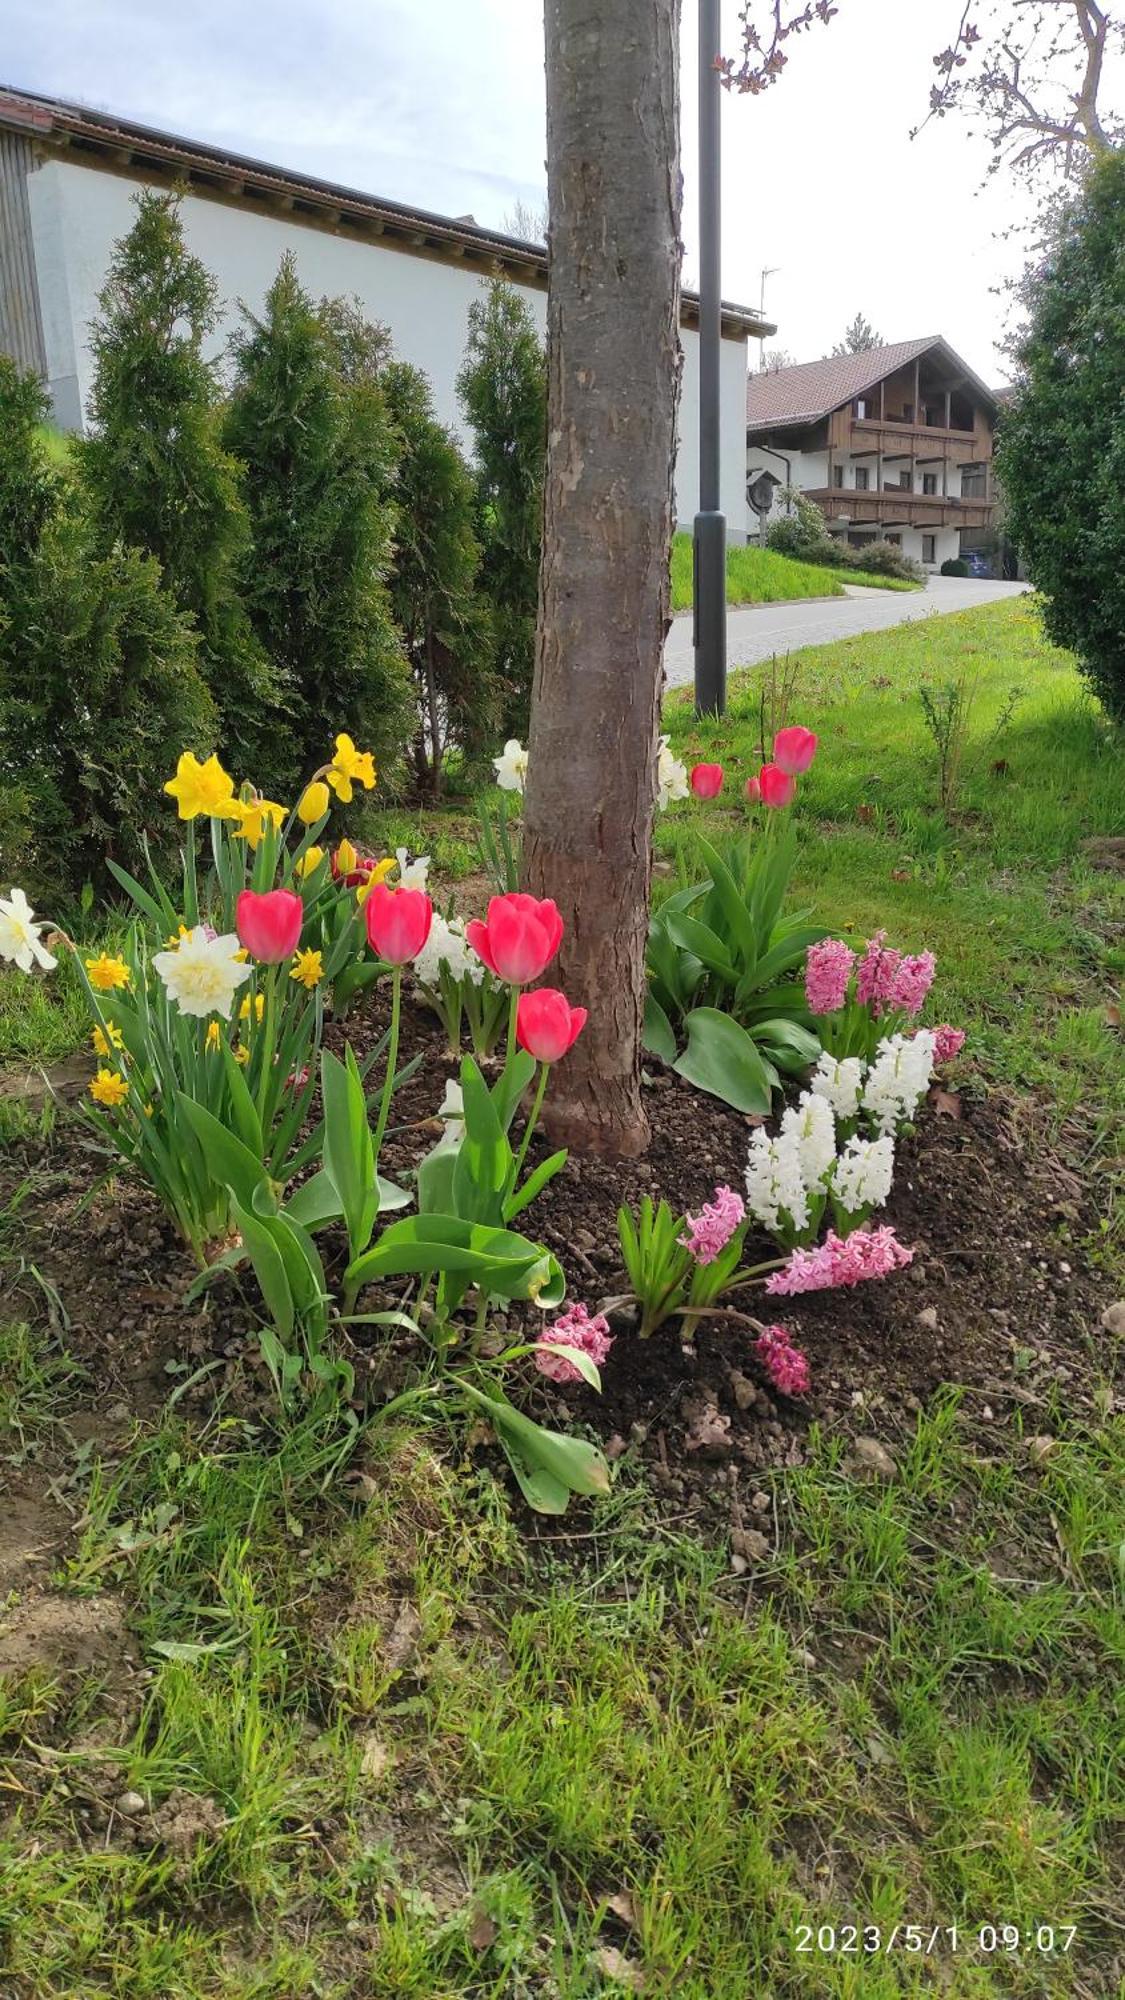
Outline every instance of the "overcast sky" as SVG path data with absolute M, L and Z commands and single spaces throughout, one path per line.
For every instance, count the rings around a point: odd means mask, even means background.
M 532 0 L 245 0 L 7 0 L 2 81 L 81 102 L 395 199 L 498 226 L 517 199 L 538 204 L 545 188 L 541 7 Z M 724 97 L 723 289 L 728 298 L 756 305 L 764 266 L 779 267 L 767 281 L 766 304 L 779 329 L 776 342 L 801 360 L 824 354 L 859 309 L 888 340 L 943 333 L 979 375 L 1001 381 L 1004 307 L 992 288 L 1019 257 L 997 234 L 1022 214 L 1007 175 L 979 193 L 988 150 L 953 119 L 932 126 L 911 143 L 933 76 L 931 57 L 954 33 L 962 0 L 839 0 L 839 17 L 790 44 L 791 62 L 781 82 L 763 99 Z M 695 5 L 686 0 L 683 70 L 686 278 L 695 272 Z M 723 0 L 729 47 L 736 47 L 734 0 Z

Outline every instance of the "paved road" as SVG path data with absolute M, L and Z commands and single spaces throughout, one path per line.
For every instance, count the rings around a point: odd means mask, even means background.
M 731 607 L 728 617 L 728 663 L 730 667 L 755 663 L 778 653 L 890 627 L 899 623 L 933 615 L 969 609 L 1023 592 L 1026 584 L 933 576 L 921 592 L 899 592 L 846 586 L 847 596 L 837 599 L 785 602 L 759 606 Z M 665 660 L 668 685 L 690 684 L 693 674 L 692 617 L 690 613 L 676 616 L 666 643 Z

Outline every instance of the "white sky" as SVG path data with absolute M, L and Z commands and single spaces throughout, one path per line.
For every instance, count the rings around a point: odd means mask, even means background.
M 191 0 L 7 0 L 2 64 L 6 83 L 82 102 L 393 198 L 498 226 L 517 198 L 538 203 L 545 183 L 541 7 L 532 0 Z M 791 62 L 781 81 L 763 98 L 724 96 L 723 290 L 727 298 L 757 304 L 762 266 L 778 266 L 765 295 L 779 344 L 803 361 L 826 352 L 859 309 L 888 340 L 943 333 L 978 375 L 1003 380 L 1000 340 L 1006 310 L 992 288 L 1021 258 L 996 235 L 1024 212 L 1006 174 L 979 193 L 988 149 L 951 118 L 909 141 L 928 101 L 933 53 L 954 34 L 962 0 L 840 0 L 837 19 L 790 42 Z M 687 281 L 695 271 L 695 4 L 684 0 L 683 123 Z M 723 0 L 728 46 L 736 52 L 737 0 Z

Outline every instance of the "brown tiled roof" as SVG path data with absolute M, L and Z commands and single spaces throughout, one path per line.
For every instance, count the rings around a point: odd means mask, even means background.
M 547 257 L 545 248 L 459 218 L 445 217 L 128 121 L 116 115 L 0 85 L 0 128 L 19 129 L 50 152 L 190 184 L 193 193 L 223 197 L 275 214 L 280 206 L 297 221 L 325 224 L 368 240 L 383 239 L 388 246 L 452 260 L 466 260 L 467 268 L 541 287 L 546 285 Z M 722 306 L 723 335 L 756 338 L 777 330 L 752 308 L 725 301 Z M 682 319 L 689 324 L 698 324 L 699 294 L 682 292 Z
M 766 373 L 749 375 L 747 385 L 747 426 L 751 430 L 815 421 L 874 387 L 880 380 L 937 346 L 987 402 L 993 401 L 992 393 L 970 372 L 939 335 L 914 340 L 887 344 L 852 354 L 832 356 Z

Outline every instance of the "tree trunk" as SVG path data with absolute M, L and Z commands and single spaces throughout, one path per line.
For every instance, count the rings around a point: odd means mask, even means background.
M 571 1001 L 589 1008 L 588 1026 L 552 1079 L 547 1123 L 555 1135 L 580 1148 L 626 1157 L 644 1152 L 649 1132 L 639 1084 L 663 642 L 667 631 L 675 419 L 679 377 L 680 175 L 678 145 L 678 0 L 545 0 L 549 211 L 548 430 L 543 547 L 523 855 L 525 887 L 556 900 L 567 927 L 556 976 Z

